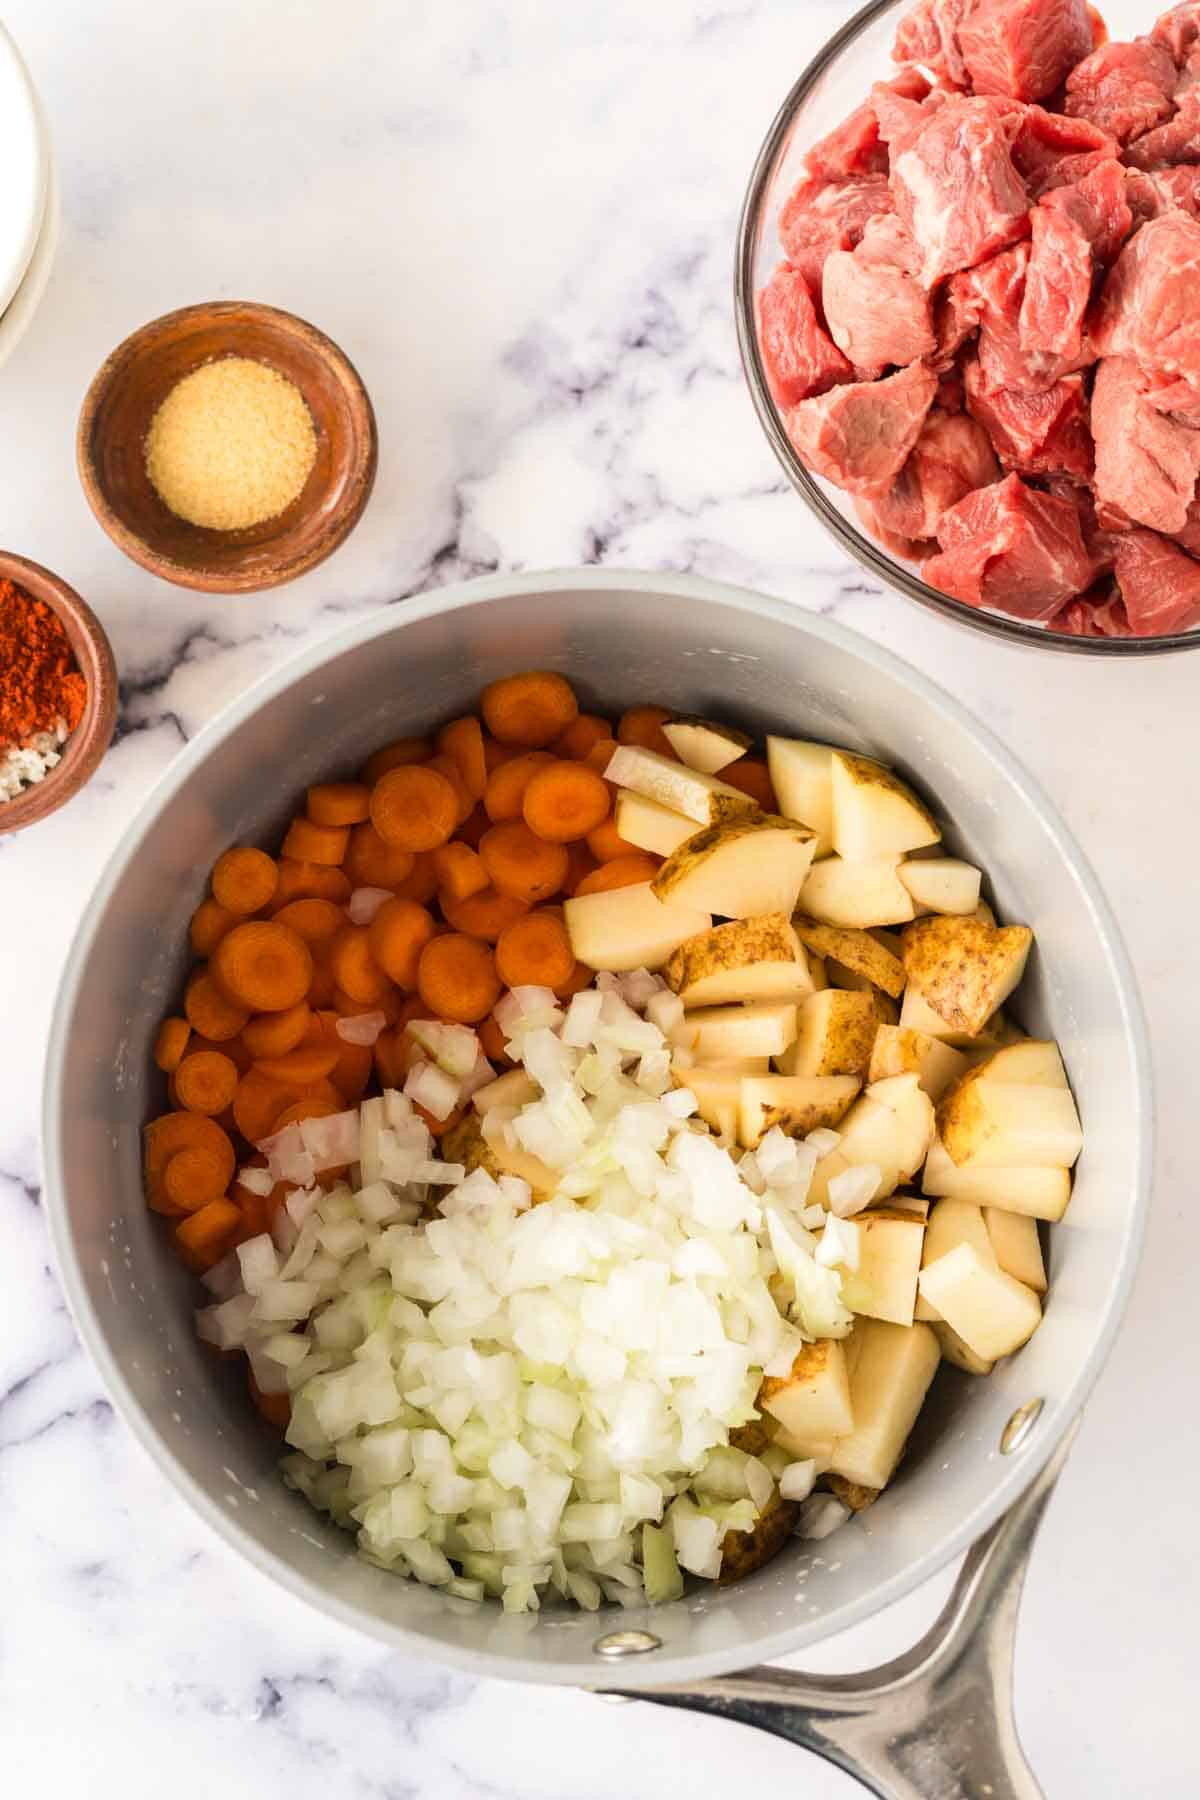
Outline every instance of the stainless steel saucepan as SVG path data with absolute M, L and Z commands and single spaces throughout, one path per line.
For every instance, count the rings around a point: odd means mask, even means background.
M 269 676 L 204 730 L 181 755 L 124 838 L 91 904 L 65 970 L 48 1063 L 45 1129 L 49 1206 L 64 1283 L 81 1332 L 124 1416 L 176 1487 L 231 1546 L 295 1595 L 392 1646 L 490 1677 L 628 1690 L 758 1724 L 832 1757 L 882 1795 L 925 1800 L 1036 1795 L 1012 1728 L 1007 1661 L 1025 1553 L 1073 1424 L 1110 1348 L 1132 1280 L 1147 1199 L 1152 1131 L 1148 1055 L 1135 984 L 1116 926 L 1091 870 L 1040 790 L 989 732 L 917 671 L 834 624 L 775 601 L 699 579 L 588 571 L 474 581 L 367 616 Z M 1044 1325 L 1025 1349 L 983 1380 L 943 1367 L 894 1485 L 836 1539 L 836 1556 L 797 1542 L 753 1578 L 651 1610 L 510 1617 L 395 1578 L 368 1564 L 275 1475 L 276 1446 L 247 1405 L 240 1376 L 205 1353 L 191 1335 L 195 1290 L 142 1203 L 138 1129 L 155 1102 L 150 1047 L 156 1022 L 178 989 L 187 954 L 187 924 L 215 855 L 233 841 L 273 841 L 304 784 L 355 766 L 378 743 L 469 709 L 489 678 L 530 665 L 560 668 L 601 712 L 643 700 L 851 746 L 884 757 L 935 799 L 957 849 L 987 869 L 999 916 L 1032 924 L 1038 941 L 1019 1009 L 1026 1028 L 1059 1039 L 1085 1124 L 1086 1146 L 1068 1219 L 1050 1234 L 1051 1294 Z M 974 1545 L 953 1600 L 932 1636 L 889 1670 L 814 1680 L 748 1666 L 804 1650 L 894 1601 Z

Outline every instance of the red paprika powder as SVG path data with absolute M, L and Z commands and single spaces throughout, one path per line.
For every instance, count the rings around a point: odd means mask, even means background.
M 10 580 L 0 580 L 0 748 L 24 745 L 36 733 L 53 730 L 61 718 L 69 733 L 80 723 L 87 697 L 86 679 L 78 671 L 63 625 L 51 607 L 31 597 Z

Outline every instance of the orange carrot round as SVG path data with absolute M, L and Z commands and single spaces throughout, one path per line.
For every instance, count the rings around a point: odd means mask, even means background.
M 211 1116 L 221 1113 L 231 1105 L 239 1078 L 236 1065 L 231 1058 L 219 1051 L 199 1050 L 185 1055 L 175 1071 L 175 1087 L 179 1105 L 186 1110 Z
M 608 816 L 610 803 L 608 788 L 601 776 L 584 764 L 565 760 L 551 763 L 536 773 L 525 790 L 523 801 L 524 821 L 539 838 L 555 843 L 564 843 L 586 837 Z
M 386 976 L 400 987 L 407 990 L 415 990 L 420 954 L 435 932 L 435 921 L 426 908 L 412 901 L 395 898 L 384 903 L 367 928 L 368 944 L 373 959 Z
M 312 1016 L 308 1003 L 302 1000 L 293 1007 L 281 1012 L 258 1015 L 248 1021 L 241 1034 L 242 1041 L 254 1060 L 284 1055 L 303 1041 L 310 1025 Z
M 229 849 L 219 856 L 212 870 L 211 885 L 213 898 L 229 912 L 244 916 L 258 912 L 270 904 L 277 889 L 279 873 L 275 860 L 260 849 L 241 846 Z
M 306 807 L 309 819 L 318 826 L 346 827 L 365 821 L 369 815 L 369 786 L 365 783 L 342 782 L 318 784 L 307 788 Z
M 174 1233 L 176 1247 L 184 1263 L 198 1273 L 203 1273 L 221 1260 L 233 1242 L 241 1222 L 241 1214 L 237 1206 L 227 1199 L 214 1199 L 179 1222 Z
M 749 795 L 763 811 L 774 813 L 778 812 L 778 804 L 765 760 L 753 758 L 741 758 L 721 771 L 719 779 Z
M 448 924 L 456 931 L 495 943 L 505 927 L 528 910 L 528 903 L 500 893 L 492 886 L 458 903 L 446 895 L 438 897 L 442 912 Z
M 192 950 L 197 957 L 206 958 L 210 956 L 223 936 L 238 922 L 239 916 L 220 905 L 216 899 L 210 897 L 202 901 L 192 916 L 189 929 L 189 937 Z
M 368 820 L 352 829 L 344 867 L 354 886 L 370 886 L 396 889 L 413 873 L 415 865 L 413 853 L 386 842 Z
M 433 753 L 434 747 L 429 738 L 416 736 L 398 739 L 374 752 L 364 765 L 361 774 L 362 781 L 369 786 L 373 785 L 392 769 L 415 763 L 423 763 Z
M 287 1104 L 273 1121 L 269 1135 L 273 1136 L 292 1123 L 300 1123 L 306 1120 L 332 1116 L 342 1109 L 338 1102 L 316 1097 L 305 1097 Z
M 371 793 L 371 823 L 384 842 L 406 852 L 428 851 L 447 841 L 458 821 L 459 797 L 453 784 L 443 773 L 420 765 L 410 765 L 391 770 L 379 780 Z
M 456 799 L 456 809 L 455 830 L 470 816 L 475 804 L 458 763 L 449 754 L 437 754 L 422 767 L 444 776 L 454 791 Z
M 418 994 L 436 1017 L 463 1023 L 473 1023 L 488 1015 L 500 995 L 501 987 L 492 950 L 486 942 L 458 933 L 450 933 L 432 939 L 422 951 L 418 971 Z
M 479 853 L 493 885 L 502 894 L 532 904 L 549 898 L 561 889 L 568 867 L 568 855 L 563 845 L 548 843 L 536 836 L 522 820 L 494 825 L 481 841 Z
M 167 1201 L 176 1212 L 190 1213 L 211 1202 L 223 1197 L 228 1178 L 225 1172 L 223 1159 L 205 1147 L 193 1147 L 180 1150 L 169 1160 L 163 1174 L 163 1192 Z
M 613 755 L 619 746 L 616 740 L 611 738 L 598 740 L 589 751 L 584 761 L 587 767 L 604 777 Z
M 531 671 L 496 680 L 484 688 L 481 698 L 481 710 L 489 731 L 498 741 L 530 748 L 542 748 L 553 742 L 572 723 L 579 710 L 575 695 L 569 683 L 559 674 L 548 671 Z
M 659 861 L 646 855 L 638 854 L 615 859 L 603 864 L 580 882 L 575 889 L 576 896 L 609 891 L 631 885 L 647 882 L 653 879 L 659 867 Z
M 485 767 L 489 776 L 496 768 L 513 759 L 521 753 L 516 746 L 501 744 L 485 733 L 483 739 Z
M 488 817 L 494 824 L 521 818 L 525 791 L 536 774 L 542 769 L 551 765 L 554 759 L 547 752 L 538 751 L 516 756 L 490 772 L 482 804 Z
M 506 1048 L 507 1041 L 504 1032 L 493 1015 L 489 1016 L 477 1024 L 476 1029 L 484 1055 L 492 1064 L 502 1067 L 509 1065 L 511 1061 Z
M 391 982 L 387 981 L 382 992 L 376 995 L 369 1001 L 363 1001 L 335 985 L 331 997 L 330 1008 L 339 1017 L 358 1017 L 367 1012 L 382 1012 L 387 1024 L 393 1023 L 402 1003 L 402 992 Z
M 162 1115 L 149 1123 L 144 1129 L 144 1166 L 147 1201 L 153 1210 L 170 1213 L 181 1210 L 178 1203 L 168 1199 L 164 1185 L 165 1172 L 172 1159 L 184 1151 L 201 1151 L 213 1160 L 214 1168 L 222 1175 L 217 1192 L 223 1192 L 233 1177 L 235 1166 L 234 1149 L 228 1135 L 214 1120 L 201 1114 L 184 1111 L 174 1111 Z
M 200 1036 L 219 1042 L 236 1037 L 246 1023 L 251 1009 L 244 1007 L 228 995 L 208 971 L 202 968 L 191 977 L 185 990 L 184 1011 L 190 1025 Z
M 488 875 L 476 850 L 461 841 L 453 840 L 429 853 L 438 877 L 439 887 L 447 892 L 455 899 L 467 898 L 470 894 L 480 891 L 488 885 Z
M 571 896 L 575 893 L 579 883 L 599 866 L 587 845 L 586 841 L 576 841 L 567 845 L 568 855 L 568 867 L 562 890 Z
M 330 960 L 330 947 L 332 939 L 328 938 L 310 946 L 313 958 L 313 971 L 307 997 L 309 1007 L 315 1010 L 330 1006 L 336 986 Z
M 583 761 L 597 742 L 612 738 L 613 730 L 610 722 L 596 715 L 580 713 L 554 743 L 551 747 L 557 756 L 570 760 Z
M 662 726 L 676 716 L 671 710 L 656 705 L 641 705 L 626 711 L 618 723 L 617 738 L 620 744 L 637 746 L 678 761 L 673 747 L 662 731 Z
M 311 946 L 329 941 L 347 922 L 345 910 L 333 902 L 316 897 L 309 897 L 290 902 L 273 915 L 275 922 L 286 927 Z
M 569 999 L 575 994 L 591 986 L 595 978 L 595 972 L 583 962 L 576 962 L 571 974 L 566 981 L 557 985 L 554 989 L 556 997 L 563 1001 Z
M 449 756 L 458 766 L 462 779 L 473 804 L 482 798 L 487 778 L 487 771 L 482 730 L 479 719 L 470 715 L 452 721 L 442 728 L 437 737 L 437 749 L 443 755 Z
M 342 1096 L 347 1105 L 357 1104 L 368 1086 L 373 1066 L 372 1047 L 349 1042 L 337 1034 L 338 1013 L 326 1011 L 319 1015 L 322 1029 L 328 1040 L 336 1048 L 337 1058 L 328 1078 Z
M 290 1050 L 274 1057 L 258 1059 L 256 1065 L 263 1075 L 284 1085 L 304 1088 L 331 1075 L 338 1061 L 338 1044 L 332 1033 L 327 1033 L 318 1015 L 310 1017 L 303 1041 Z
M 322 866 L 339 866 L 344 860 L 348 846 L 349 830 L 347 826 L 321 825 L 301 815 L 292 820 L 283 842 L 282 855 L 290 859 L 310 862 Z
M 574 971 L 575 959 L 566 929 L 559 917 L 550 911 L 540 912 L 535 910 L 516 921 L 501 934 L 495 949 L 496 971 L 506 987 L 525 985 L 555 988 L 569 979 Z
M 356 1002 L 371 1003 L 385 992 L 389 984 L 389 977 L 376 961 L 371 951 L 369 932 L 366 926 L 347 925 L 334 938 L 330 947 L 330 963 L 334 979 L 338 986 Z
M 185 1018 L 169 1017 L 163 1020 L 156 1037 L 153 1055 L 157 1067 L 165 1073 L 171 1073 L 177 1068 L 186 1050 L 192 1027 Z
M 240 1034 L 222 1041 L 211 1040 L 193 1032 L 188 1042 L 188 1053 L 202 1051 L 216 1051 L 229 1058 L 234 1064 L 240 1075 L 251 1066 L 253 1059 Z
M 433 864 L 431 851 L 414 855 L 412 872 L 402 881 L 391 885 L 394 897 L 414 900 L 421 905 L 428 905 L 437 894 L 437 875 Z
M 219 944 L 212 960 L 212 970 L 221 987 L 237 1002 L 254 1012 L 285 1011 L 306 998 L 314 966 L 308 944 L 295 932 L 276 921 L 250 921 L 237 926 Z
M 620 836 L 613 818 L 609 817 L 587 834 L 587 848 L 599 864 L 638 854 L 637 846 L 630 844 Z
M 351 881 L 342 869 L 309 861 L 281 858 L 279 865 L 279 880 L 272 909 L 276 916 L 281 909 L 295 899 L 309 897 L 326 899 L 335 904 L 344 904 L 350 895 Z

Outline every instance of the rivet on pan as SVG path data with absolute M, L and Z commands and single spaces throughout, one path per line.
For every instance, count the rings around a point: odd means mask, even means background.
M 627 1629 L 611 1632 L 597 1639 L 593 1647 L 596 1654 L 611 1659 L 619 1659 L 661 1648 L 662 1640 L 654 1634 L 643 1630 Z
M 1018 1408 L 1009 1418 L 1002 1432 L 1000 1440 L 1000 1453 L 1006 1455 L 1014 1453 L 1024 1444 L 1041 1413 L 1044 1403 L 1043 1398 L 1035 1398 Z

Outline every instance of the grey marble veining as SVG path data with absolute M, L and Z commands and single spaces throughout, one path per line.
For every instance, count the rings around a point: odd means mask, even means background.
M 694 570 L 759 586 L 837 617 L 915 660 L 989 720 L 1047 784 L 1096 863 L 1127 929 L 1154 1029 L 1162 1126 L 1155 1217 L 1130 1317 L 1049 1517 L 1026 1595 L 1018 1699 L 1025 1737 L 1052 1800 L 1183 1800 L 1200 1786 L 1192 1712 L 1197 1585 L 1192 1503 L 1200 1462 L 1188 1391 L 1195 1354 L 1191 1041 L 1200 993 L 1191 910 L 1196 881 L 1194 672 L 1186 661 L 1100 666 L 990 647 L 887 596 L 841 558 L 784 486 L 741 384 L 731 316 L 731 235 L 760 134 L 795 72 L 848 10 L 846 1 L 550 0 L 350 0 L 167 0 L 11 0 L 5 14 L 48 103 L 64 180 L 66 224 L 55 276 L 34 327 L 0 377 L 0 543 L 46 562 L 75 583 L 107 622 L 122 670 L 121 727 L 101 773 L 67 811 L 18 839 L 0 839 L 0 1257 L 0 1762 L 3 1793 L 119 1800 L 255 1795 L 258 1800 L 686 1800 L 757 1789 L 850 1800 L 849 1780 L 774 1743 L 713 1722 L 561 1692 L 480 1683 L 398 1657 L 312 1616 L 231 1557 L 174 1497 L 116 1418 L 76 1341 L 49 1264 L 36 1147 L 42 1052 L 58 970 L 86 898 L 119 834 L 183 741 L 258 675 L 352 614 L 473 573 L 583 562 Z M 212 600 L 167 588 L 124 561 L 91 521 L 73 473 L 73 424 L 87 379 L 120 336 L 170 306 L 234 294 L 276 302 L 313 319 L 346 347 L 371 387 L 382 431 L 379 483 L 364 522 L 335 560 L 275 595 Z M 942 1582 L 808 1659 L 828 1669 L 876 1661 L 919 1632 L 941 1601 Z

